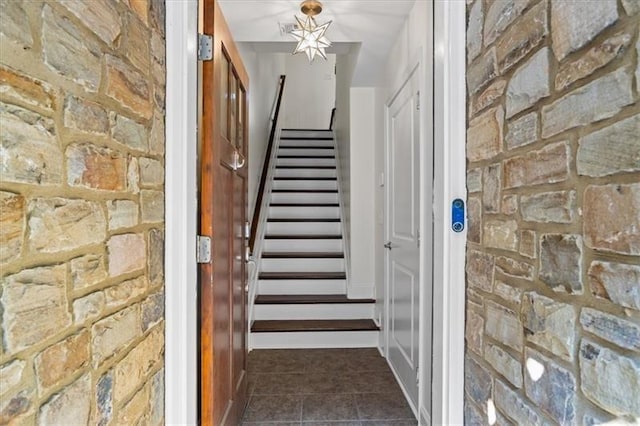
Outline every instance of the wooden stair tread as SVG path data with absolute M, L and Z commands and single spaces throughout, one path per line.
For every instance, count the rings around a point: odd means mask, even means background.
M 326 189 L 316 189 L 318 190 L 312 189 L 275 189 L 271 191 L 273 192 L 271 193 L 338 193 L 338 190 Z
M 282 145 L 278 147 L 281 149 L 312 149 L 329 150 L 329 149 L 333 150 L 335 148 L 332 146 L 311 146 L 307 145 L 301 146 L 292 145 L 288 145 L 284 146 Z
M 274 180 L 296 181 L 335 181 L 338 179 L 335 177 L 275 177 Z
M 332 130 L 330 129 L 305 129 L 287 128 L 283 128 L 282 131 L 286 131 L 305 132 L 332 132 Z
M 379 328 L 372 319 L 343 319 L 339 320 L 258 320 L 254 322 L 251 328 L 251 332 L 297 332 L 344 331 L 378 331 Z
M 342 235 L 338 234 L 269 234 L 265 236 L 265 239 L 342 239 Z
M 279 223 L 285 223 L 289 222 L 298 223 L 310 223 L 317 222 L 334 223 L 338 223 L 342 220 L 338 218 L 269 218 L 266 222 Z
M 281 135 L 280 140 L 332 140 L 335 138 L 331 137 L 319 136 L 314 137 L 294 136 L 282 136 Z
M 319 169 L 323 170 L 327 169 L 336 169 L 336 166 L 324 166 L 298 165 L 279 165 L 275 167 L 277 168 L 275 169 L 308 169 L 312 170 Z
M 280 155 L 276 158 L 281 159 L 335 159 L 335 156 L 331 155 L 309 155 L 305 156 L 301 155 Z
M 319 294 L 317 295 L 311 294 L 305 295 L 258 295 L 255 301 L 255 304 L 346 304 L 351 303 L 358 304 L 375 303 L 375 299 L 366 298 L 364 299 L 349 299 L 345 294 Z
M 339 203 L 271 203 L 270 206 L 275 207 L 339 207 Z
M 341 252 L 263 252 L 261 256 L 262 258 L 273 259 L 288 259 L 311 258 L 344 258 L 344 254 Z
M 342 280 L 346 279 L 346 274 L 343 272 L 262 272 L 258 275 L 260 280 L 266 279 L 267 280 L 304 280 L 306 279 L 311 280 Z

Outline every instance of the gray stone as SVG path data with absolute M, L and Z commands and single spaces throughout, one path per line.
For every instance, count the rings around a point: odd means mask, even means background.
M 484 321 L 483 316 L 479 314 L 473 309 L 469 309 L 476 304 L 468 303 L 465 322 L 465 331 L 466 347 L 481 356 L 482 356 Z
M 569 176 L 570 147 L 567 142 L 562 142 L 550 144 L 539 150 L 529 152 L 521 156 L 513 157 L 504 161 L 503 166 L 503 183 L 504 189 L 515 188 L 527 186 L 560 182 L 567 180 Z
M 83 323 L 87 320 L 94 320 L 100 317 L 104 311 L 106 306 L 106 300 L 104 292 L 98 291 L 73 301 L 73 310 L 74 324 L 79 324 Z
M 136 202 L 129 200 L 111 200 L 107 202 L 107 207 L 109 219 L 109 230 L 115 230 L 136 226 L 138 223 L 139 208 Z
M 475 60 L 474 63 L 467 67 L 467 85 L 469 94 L 473 94 L 477 92 L 485 86 L 498 75 L 496 53 L 495 47 L 491 49 L 478 59 Z
M 518 252 L 523 256 L 534 259 L 537 257 L 536 231 L 528 230 L 521 230 L 519 233 L 520 243 Z
M 539 278 L 551 288 L 557 291 L 566 291 L 579 294 L 583 293 L 582 276 L 582 238 L 578 235 L 554 234 L 543 234 L 540 239 L 540 259 Z
M 537 141 L 538 123 L 538 116 L 536 112 L 532 112 L 508 123 L 507 132 L 505 139 L 508 150 L 518 147 L 530 144 Z
M 499 373 L 509 381 L 513 385 L 517 388 L 521 388 L 523 384 L 522 366 L 520 362 L 499 347 L 495 345 L 488 344 L 485 348 L 484 356 L 486 361 Z
M 583 338 L 580 349 L 580 363 L 581 385 L 582 391 L 587 398 L 603 409 L 618 416 L 629 415 L 636 417 L 640 416 L 640 399 L 633 397 L 640 394 L 640 362 L 637 357 L 632 358 L 623 356 L 609 349 Z
M 465 389 L 470 398 L 478 404 L 482 406 L 486 405 L 488 399 L 491 398 L 492 390 L 492 379 L 488 370 L 469 356 L 465 356 Z
M 498 409 L 518 424 L 523 425 L 539 425 L 544 424 L 541 418 L 531 406 L 520 396 L 500 381 L 496 379 L 495 384 L 495 402 Z
M 636 87 L 640 87 L 640 61 L 637 61 L 636 69 L 635 73 L 636 83 Z M 636 43 L 636 53 L 637 57 L 640 57 L 640 37 L 638 37 L 638 39 Z M 639 32 L 640 34 L 640 30 L 639 28 Z
M 486 220 L 483 226 L 483 239 L 485 247 L 489 247 L 513 251 L 517 251 L 518 246 L 517 231 L 518 227 L 516 222 L 513 220 L 492 220 L 490 221 Z
M 575 191 L 556 191 L 552 192 L 546 192 L 528 196 L 524 195 L 520 197 L 520 205 L 522 217 L 525 221 L 547 223 L 572 223 L 574 219 L 575 201 L 576 196 Z
M 504 300 L 518 306 L 521 304 L 521 300 L 522 292 L 521 290 L 501 280 L 496 279 L 495 284 L 494 294 L 500 297 Z
M 32 405 L 34 395 L 32 390 L 22 390 L 15 393 L 9 393 L 0 398 L 0 419 L 9 423 L 7 424 L 19 423 L 22 415 L 28 412 Z
M 501 207 L 500 212 L 505 215 L 512 215 L 517 212 L 518 208 L 518 195 L 514 194 L 510 194 L 502 196 L 502 203 Z
M 154 229 L 149 230 L 148 255 L 148 267 L 149 279 L 151 287 L 162 285 L 164 282 L 164 261 L 165 257 L 164 252 L 164 234 L 162 230 Z
M 494 265 L 494 257 L 488 254 L 473 250 L 467 250 L 466 263 L 467 282 L 469 286 L 476 287 L 486 292 L 491 292 L 493 287 Z
M 486 312 L 485 333 L 489 336 L 497 341 L 518 351 L 521 351 L 523 347 L 523 325 L 518 316 L 514 311 L 496 303 L 491 301 L 486 301 Z
M 30 48 L 33 44 L 33 40 L 28 18 L 24 9 L 25 3 L 16 1 L 6 1 L 0 2 L 0 34 L 12 41 L 19 43 L 25 48 Z
M 144 332 L 159 322 L 164 318 L 164 292 L 159 292 L 151 295 L 144 301 L 142 303 L 142 325 Z
M 147 290 L 148 286 L 146 277 L 142 276 L 131 280 L 128 280 L 116 285 L 109 287 L 104 290 L 105 298 L 107 307 L 111 308 L 115 307 L 130 306 L 135 298 L 143 294 Z
M 119 114 L 116 118 L 112 131 L 112 137 L 117 141 L 135 150 L 142 151 L 148 151 L 148 133 L 145 126 Z
M 501 107 L 496 107 L 480 115 L 469 122 L 469 127 L 467 131 L 467 159 L 471 162 L 479 161 L 489 159 L 496 156 L 502 149 L 504 112 Z
M 627 14 L 630 15 L 634 15 L 640 12 L 640 0 L 622 0 L 622 3 Z
M 467 240 L 477 244 L 481 244 L 482 238 L 482 203 L 479 197 L 469 197 L 467 201 L 467 218 L 468 222 L 467 227 Z
M 162 155 L 165 153 L 165 119 L 164 114 L 156 109 L 153 114 L 151 134 L 149 144 L 150 152 L 151 154 Z M 164 108 L 164 103 L 161 107 Z M 156 92 L 157 94 L 157 87 Z
M 149 69 L 151 56 L 150 45 L 151 36 L 149 31 L 145 24 L 138 19 L 132 17 L 128 20 L 127 31 L 127 36 L 126 41 L 123 45 L 127 57 L 135 67 L 136 67 L 144 73 L 147 73 Z
M 506 71 L 523 58 L 543 41 L 548 35 L 547 10 L 547 1 L 545 0 L 533 7 L 518 19 L 517 23 L 509 28 L 496 44 L 498 64 L 502 73 Z
M 98 134 L 107 134 L 109 130 L 109 118 L 105 109 L 98 104 L 72 96 L 68 96 L 65 100 L 64 113 L 64 125 L 70 128 L 86 132 Z
M 165 392 L 164 369 L 162 369 L 155 374 L 152 379 L 150 403 L 151 406 L 150 421 L 151 426 L 164 426 L 164 408 Z
M 597 261 L 593 261 L 590 266 L 588 273 L 589 284 L 592 292 L 596 296 L 610 300 L 618 305 L 640 311 L 640 277 L 640 266 L 636 265 Z
M 615 115 L 625 106 L 633 103 L 634 99 L 631 87 L 632 79 L 624 68 L 619 68 L 618 70 L 597 79 L 571 92 L 549 105 L 542 107 L 542 136 L 546 138 L 572 128 L 589 124 Z
M 640 326 L 634 323 L 612 315 L 589 308 L 583 308 L 580 318 L 580 322 L 584 330 L 624 348 L 640 351 Z
M 69 79 L 93 92 L 97 91 L 100 83 L 101 73 L 101 53 L 100 48 L 81 32 L 79 28 L 68 19 L 57 14 L 49 5 L 45 5 L 42 14 L 43 25 L 42 36 L 44 63 L 64 77 Z
M 89 424 L 90 420 L 91 402 L 91 376 L 87 374 L 62 390 L 41 406 L 38 417 L 38 424 L 62 425 L 81 424 Z
M 164 167 L 161 162 L 150 158 L 142 157 L 138 159 L 140 171 L 140 183 L 143 185 L 156 186 L 164 184 L 164 177 L 165 171 Z
M 544 366 L 544 372 L 538 380 L 533 380 L 530 374 L 525 374 L 525 386 L 526 394 L 540 409 L 548 414 L 556 421 L 561 424 L 574 424 L 576 417 L 577 387 L 576 380 L 571 372 L 561 367 L 552 360 L 529 348 L 527 348 L 525 353 L 526 359 L 533 359 Z
M 89 29 L 105 42 L 112 46 L 121 33 L 121 24 L 120 15 L 110 0 L 93 0 L 89 3 L 82 0 L 66 0 L 60 4 L 65 7 L 81 21 Z
M 467 34 L 466 46 L 467 50 L 467 62 L 470 63 L 480 54 L 482 47 L 482 36 L 483 14 L 482 8 L 483 2 L 481 1 L 476 1 L 471 8 L 469 14 L 466 34 Z
M 151 33 L 151 51 L 152 57 L 156 63 L 160 65 L 164 65 L 165 63 L 166 50 L 165 47 L 165 42 L 164 38 L 160 36 L 157 32 L 153 31 Z
M 524 297 L 522 305 L 522 314 L 527 340 L 546 349 L 564 359 L 572 361 L 576 343 L 575 329 L 576 321 L 576 312 L 572 306 L 554 300 L 533 292 L 527 292 Z
M 140 309 L 138 304 L 118 312 L 95 323 L 92 327 L 92 345 L 93 363 L 95 369 L 105 360 L 125 349 L 132 340 L 141 335 Z
M 585 189 L 583 205 L 583 223 L 585 242 L 588 247 L 600 250 L 611 252 L 634 255 L 640 254 L 640 198 L 640 182 L 628 185 L 610 185 L 598 186 L 590 185 Z
M 578 174 L 595 177 L 599 177 L 624 172 L 635 172 L 640 171 L 640 113 L 623 120 L 580 138 L 577 156 L 577 168 Z
M 42 199 L 38 198 L 30 201 L 28 205 L 29 215 L 29 246 L 32 251 L 43 253 L 53 253 L 71 250 L 88 245 L 103 242 L 106 236 L 106 221 L 102 208 L 97 202 L 59 198 Z
M 500 193 L 501 185 L 501 164 L 497 163 L 485 168 L 483 175 L 483 191 L 482 200 L 484 208 L 484 212 L 492 213 L 496 213 L 500 212 L 501 191 Z
M 496 270 L 503 275 L 508 277 L 515 278 L 524 279 L 528 281 L 532 281 L 534 276 L 534 267 L 526 262 L 520 262 L 510 258 L 502 256 L 496 258 L 495 263 Z
M 141 117 L 146 120 L 151 118 L 153 114 L 153 93 L 151 89 L 152 82 L 135 68 L 117 56 L 107 54 L 105 57 L 105 94 L 117 102 L 131 113 Z
M 161 0 L 149 0 L 150 7 L 149 16 L 149 20 L 153 28 L 157 30 L 164 38 L 165 34 L 165 30 L 166 12 L 165 1 Z
M 481 425 L 485 424 L 485 416 L 474 404 L 467 400 L 465 400 L 464 407 L 464 424 L 472 426 Z
M 25 199 L 22 195 L 8 192 L 0 191 L 0 263 L 7 263 L 21 256 L 25 229 L 26 218 Z
M 468 170 L 467 175 L 467 189 L 469 193 L 473 193 L 481 191 L 482 187 L 482 168 L 477 168 Z
M 508 26 L 512 22 L 521 15 L 523 10 L 531 3 L 531 0 L 502 0 L 492 2 L 487 11 L 486 14 L 484 30 L 484 45 L 486 46 L 492 43 Z
M 0 120 L 2 127 L 0 134 L 0 173 L 3 181 L 41 185 L 53 185 L 62 183 L 63 163 L 62 152 L 57 142 L 54 132 L 54 124 L 52 120 L 22 108 L 0 102 Z
M 23 372 L 25 368 L 26 362 L 19 359 L 17 359 L 0 366 L 0 392 L 4 394 L 21 381 Z
M 550 92 L 549 81 L 549 49 L 545 47 L 541 49 L 525 63 L 516 70 L 507 87 L 506 102 L 506 114 L 507 118 L 511 117 L 519 112 L 527 109 L 543 98 L 549 96 Z
M 164 192 L 160 191 L 146 190 L 142 190 L 140 194 L 141 198 L 141 219 L 143 223 L 162 222 L 164 221 L 165 206 L 164 205 Z
M 80 289 L 89 287 L 99 283 L 104 280 L 107 276 L 106 270 L 104 264 L 104 258 L 100 255 L 89 254 L 84 256 L 73 259 L 70 262 L 71 281 L 74 289 Z
M 507 84 L 506 79 L 496 79 L 483 90 L 472 98 L 469 107 L 469 118 L 475 117 L 477 113 L 483 110 L 487 107 L 493 104 L 502 97 Z
M 111 372 L 108 372 L 99 379 L 96 386 L 96 393 L 97 425 L 104 426 L 108 424 L 112 418 L 113 412 L 113 398 L 112 394 L 113 386 L 113 378 Z
M 0 300 L 2 311 L 2 326 L 4 346 L 9 355 L 37 344 L 55 334 L 71 323 L 71 319 L 67 309 L 66 286 L 66 265 L 55 266 L 25 269 L 16 274 L 7 276 L 1 280 L 3 291 Z
M 615 22 L 618 18 L 616 0 L 603 0 L 586 2 L 578 0 L 551 0 L 551 19 L 553 50 L 558 60 L 565 58 L 568 54 L 577 50 L 585 45 L 603 30 Z

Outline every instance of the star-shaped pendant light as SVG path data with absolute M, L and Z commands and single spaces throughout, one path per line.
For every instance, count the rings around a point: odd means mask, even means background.
M 306 18 L 295 17 L 299 27 L 291 31 L 291 34 L 298 42 L 293 54 L 301 53 L 305 53 L 311 63 L 317 54 L 326 60 L 326 55 L 325 48 L 331 46 L 331 42 L 326 38 L 325 33 L 332 21 L 327 22 L 321 25 L 317 24 L 313 16 L 319 14 L 322 10 L 322 5 L 319 1 L 313 0 L 306 0 L 301 5 L 301 10 L 306 16 Z

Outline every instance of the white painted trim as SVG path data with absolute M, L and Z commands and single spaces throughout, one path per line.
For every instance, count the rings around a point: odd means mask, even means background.
M 166 57 L 167 75 L 166 98 L 166 149 L 165 160 L 166 170 L 165 289 L 165 424 L 197 424 L 197 419 L 197 268 L 195 257 L 195 238 L 197 230 L 196 152 L 197 144 L 197 65 L 196 42 L 198 6 L 197 0 L 183 0 L 166 2 Z
M 335 131 L 330 131 L 333 138 L 334 151 L 336 166 L 336 179 L 338 194 L 340 217 L 341 221 L 340 222 L 345 266 L 346 286 L 346 292 L 348 297 L 353 298 L 357 298 L 357 295 L 351 293 L 350 279 L 351 275 L 350 248 L 350 233 L 347 227 L 347 212 L 344 200 L 343 185 L 343 180 L 339 146 L 338 141 L 338 137 Z M 363 296 L 367 298 L 372 296 Z M 336 115 L 338 112 L 336 109 Z
M 463 424 L 464 363 L 465 277 L 465 257 L 466 231 L 456 234 L 451 229 L 451 202 L 456 198 L 466 199 L 465 131 L 466 127 L 465 69 L 465 2 L 436 0 L 434 4 L 434 105 L 434 128 L 436 176 L 441 176 L 444 180 L 435 186 L 434 201 L 435 228 L 434 237 L 435 246 L 440 248 L 434 261 L 434 281 L 444 285 L 434 287 L 434 348 L 441 348 L 439 352 L 434 352 L 432 399 L 432 424 Z

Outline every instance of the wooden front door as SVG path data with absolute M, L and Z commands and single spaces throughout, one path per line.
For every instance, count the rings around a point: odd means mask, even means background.
M 213 60 L 202 62 L 200 89 L 202 102 L 200 149 L 200 235 L 212 237 L 211 262 L 200 265 L 200 421 L 204 425 L 238 425 L 245 406 L 247 397 L 246 363 L 247 359 L 246 332 L 246 299 L 245 288 L 247 277 L 245 260 L 248 236 L 245 232 L 247 196 L 247 101 L 248 77 L 216 0 L 201 0 L 200 31 L 213 36 Z

